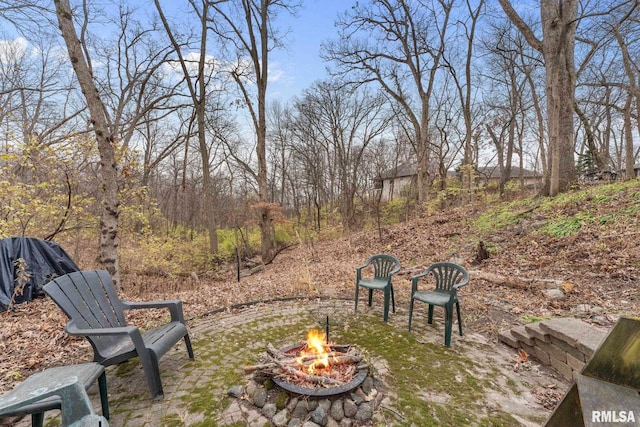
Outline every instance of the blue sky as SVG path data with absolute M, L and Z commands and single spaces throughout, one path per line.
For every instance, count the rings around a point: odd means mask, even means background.
M 284 102 L 294 96 L 299 95 L 315 81 L 327 77 L 326 64 L 319 57 L 320 46 L 322 42 L 336 37 L 338 31 L 334 26 L 334 22 L 337 15 L 350 8 L 354 1 L 349 0 L 304 0 L 302 7 L 298 10 L 297 17 L 278 17 L 278 25 L 282 28 L 289 28 L 290 32 L 287 38 L 287 48 L 272 52 L 270 59 L 272 67 L 272 77 L 279 75 L 278 79 L 269 83 L 268 96 L 272 99 L 279 99 Z

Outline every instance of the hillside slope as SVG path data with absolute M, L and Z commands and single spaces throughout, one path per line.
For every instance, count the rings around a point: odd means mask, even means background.
M 181 298 L 184 303 L 185 316 L 192 322 L 215 309 L 230 309 L 235 304 L 289 297 L 328 297 L 353 298 L 355 269 L 374 253 L 391 253 L 401 260 L 403 268 L 394 281 L 397 315 L 404 315 L 409 302 L 411 276 L 421 271 L 432 262 L 452 259 L 465 265 L 472 273 L 471 284 L 462 291 L 462 310 L 465 327 L 494 337 L 497 332 L 513 325 L 551 316 L 572 316 L 605 326 L 612 325 L 619 315 L 640 316 L 640 181 L 591 188 L 552 199 L 528 199 L 489 206 L 484 202 L 435 214 L 385 228 L 380 238 L 377 232 L 363 231 L 342 238 L 301 243 L 282 252 L 263 270 L 237 281 L 234 266 L 214 277 L 175 279 L 128 274 L 124 276 L 127 299 L 138 300 Z M 84 340 L 69 337 L 64 331 L 65 317 L 48 299 L 38 299 L 1 316 L 0 350 L 3 355 L 0 362 L 0 392 L 4 392 L 31 373 L 51 366 L 91 359 L 91 350 Z M 151 324 L 165 313 L 138 314 L 130 320 L 142 326 Z M 488 259 L 478 260 L 479 242 L 487 249 Z M 376 296 L 373 304 L 381 307 L 381 296 Z

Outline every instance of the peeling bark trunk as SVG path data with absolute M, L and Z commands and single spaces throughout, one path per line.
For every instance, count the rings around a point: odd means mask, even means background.
M 59 26 L 68 51 L 69 57 L 83 94 L 84 94 L 90 114 L 100 157 L 102 201 L 103 209 L 100 222 L 100 260 L 102 265 L 110 274 L 116 288 L 121 289 L 117 249 L 118 245 L 118 225 L 119 207 L 117 179 L 118 175 L 117 166 L 115 158 L 115 138 L 108 125 L 105 109 L 93 80 L 92 74 L 76 33 L 72 18 L 72 11 L 68 0 L 54 0 Z

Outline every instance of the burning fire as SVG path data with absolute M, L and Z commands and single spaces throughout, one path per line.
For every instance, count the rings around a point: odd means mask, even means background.
M 317 374 L 324 370 L 330 369 L 329 353 L 326 351 L 330 348 L 326 341 L 326 335 L 323 333 L 316 330 L 310 330 L 307 335 L 307 340 L 306 345 L 301 351 L 300 349 L 299 357 L 296 359 L 299 365 L 303 366 L 303 371 L 309 374 Z

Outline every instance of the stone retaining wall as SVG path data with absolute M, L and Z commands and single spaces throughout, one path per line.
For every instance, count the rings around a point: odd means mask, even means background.
M 520 326 L 510 330 L 502 332 L 498 336 L 500 341 L 514 348 L 523 350 L 543 364 L 551 366 L 567 379 L 573 380 L 576 373 L 580 373 L 583 367 L 593 354 L 608 333 L 605 329 L 593 326 L 581 320 L 573 318 L 557 318 Z

